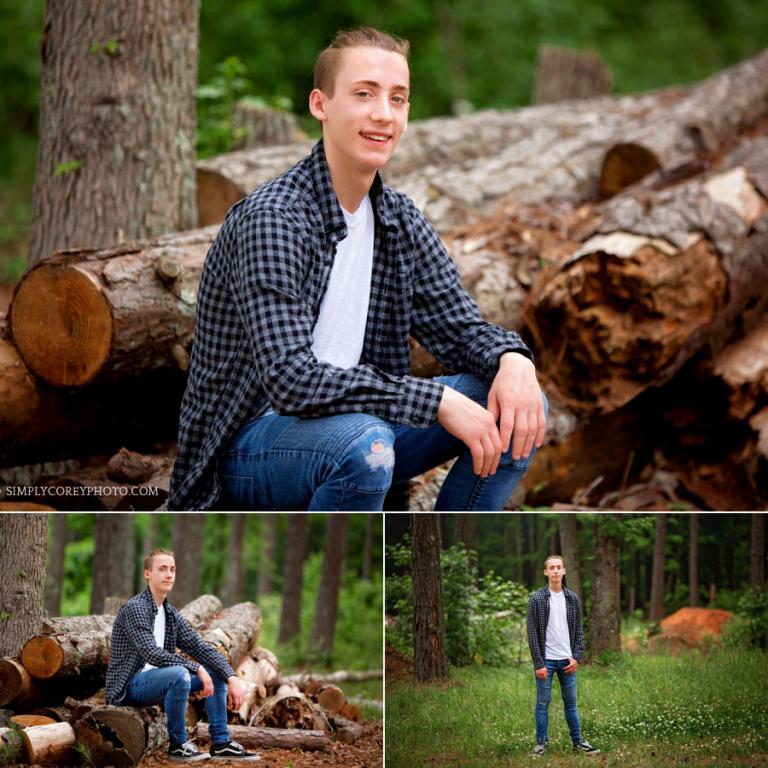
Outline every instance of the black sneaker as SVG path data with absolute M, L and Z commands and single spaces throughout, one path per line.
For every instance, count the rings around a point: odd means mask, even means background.
M 582 753 L 590 755 L 594 755 L 600 753 L 600 750 L 592 746 L 589 742 L 585 741 L 581 741 L 580 743 L 573 745 L 573 751 L 576 753 Z
M 168 756 L 170 760 L 178 762 L 194 762 L 206 760 L 210 758 L 209 752 L 200 752 L 197 748 L 190 740 L 180 745 L 171 745 L 168 751 Z
M 546 742 L 541 744 L 536 744 L 531 754 L 540 756 L 546 754 L 547 748 Z
M 230 740 L 230 742 L 217 746 L 213 744 L 210 750 L 210 759 L 250 761 L 259 761 L 261 758 L 259 754 L 247 752 L 239 743 Z

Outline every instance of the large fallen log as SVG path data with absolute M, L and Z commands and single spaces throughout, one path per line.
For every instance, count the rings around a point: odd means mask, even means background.
M 201 633 L 202 640 L 210 645 L 225 657 L 231 664 L 235 664 L 247 654 L 257 641 L 262 628 L 262 617 L 258 608 L 253 602 L 243 602 L 227 608 L 220 616 L 211 622 L 205 631 Z
M 167 723 L 165 715 L 155 707 L 145 708 L 103 706 L 92 708 L 74 726 L 78 742 L 86 753 L 90 764 L 96 768 L 104 766 L 132 766 L 138 764 L 144 754 L 148 754 L 164 745 L 167 740 Z
M 76 738 L 75 733 L 71 725 L 66 722 L 61 722 L 44 725 L 32 726 L 23 729 L 21 733 L 29 765 L 49 765 L 54 764 L 73 765 L 76 761 L 72 753 Z
M 281 678 L 282 682 L 294 684 L 302 691 L 306 683 L 312 680 L 316 680 L 331 684 L 347 682 L 359 682 L 378 679 L 383 679 L 383 670 L 366 670 L 362 671 L 352 670 L 341 670 L 329 673 L 321 672 L 306 672 L 293 675 L 288 675 Z
M 297 728 L 304 729 L 325 729 L 328 720 L 322 717 L 311 701 L 294 686 L 281 685 L 277 692 L 266 700 L 252 716 L 248 725 L 252 726 Z
M 500 197 L 511 196 L 520 204 L 537 204 L 556 199 L 578 203 L 618 191 L 655 169 L 679 167 L 701 151 L 710 152 L 768 115 L 768 50 L 751 59 L 733 66 L 692 87 L 667 89 L 634 97 L 602 98 L 571 102 L 566 110 L 559 105 L 544 105 L 500 112 L 488 110 L 457 118 L 439 118 L 412 122 L 385 174 L 387 182 L 411 196 L 442 233 L 492 211 Z M 198 210 L 205 224 L 222 221 L 228 207 L 260 184 L 278 175 L 309 152 L 309 142 L 264 150 L 245 151 L 198 163 Z
M 577 251 L 540 279 L 532 291 L 528 323 L 536 340 L 538 366 L 573 408 L 581 413 L 609 412 L 628 402 L 647 387 L 668 381 L 694 354 L 706 348 L 713 352 L 724 347 L 737 326 L 746 322 L 742 312 L 749 306 L 752 317 L 759 318 L 768 306 L 768 138 L 746 142 L 727 157 L 716 171 L 660 191 L 641 184 L 610 200 L 598 210 L 598 225 Z
M 209 594 L 200 596 L 189 603 L 180 610 L 181 614 L 193 628 L 199 631 L 205 626 L 218 614 L 223 610 L 223 605 L 220 599 L 214 595 Z
M 37 635 L 26 641 L 21 652 L 21 662 L 30 675 L 39 680 L 45 680 L 55 677 L 72 677 L 81 678 L 87 672 L 90 676 L 99 675 L 105 672 L 109 656 L 109 640 L 111 629 L 104 631 L 95 631 L 91 633 L 77 634 L 73 633 Z
M 11 658 L 2 658 L 0 662 L 0 707 L 12 703 L 20 705 L 31 705 L 42 700 L 43 694 L 39 685 L 35 682 L 19 660 Z
M 307 730 L 291 728 L 262 728 L 250 726 L 229 725 L 229 730 L 232 738 L 248 749 L 262 748 L 299 749 L 310 751 L 329 749 L 330 741 L 328 734 L 323 730 Z M 208 723 L 198 722 L 195 731 L 195 738 L 202 742 L 210 740 Z

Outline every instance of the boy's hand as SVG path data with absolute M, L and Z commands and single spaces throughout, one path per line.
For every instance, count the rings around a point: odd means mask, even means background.
M 574 659 L 570 657 L 569 664 L 562 670 L 566 674 L 570 674 L 575 672 L 578 665 L 578 662 Z
M 501 454 L 501 441 L 494 416 L 487 410 L 456 390 L 445 385 L 437 416 L 438 422 L 451 434 L 459 439 L 469 448 L 472 458 L 474 472 L 484 478 L 495 473 Z
M 547 669 L 548 668 L 545 667 L 538 669 L 535 670 L 535 675 L 538 679 L 545 680 L 546 680 L 548 675 Z
M 213 681 L 205 668 L 201 664 L 197 670 L 197 675 L 203 686 L 201 693 L 204 698 L 210 697 L 213 693 Z
M 501 355 L 499 362 L 499 369 L 495 377 L 488 395 L 488 410 L 498 423 L 503 453 L 508 451 L 511 439 L 513 460 L 529 457 L 534 445 L 538 448 L 542 444 L 546 426 L 546 420 L 541 392 L 533 363 L 524 355 L 514 352 L 508 352 Z
M 231 676 L 227 679 L 228 687 L 227 698 L 228 704 L 228 708 L 234 711 L 239 710 L 243 702 L 243 687 L 242 682 L 238 676 Z

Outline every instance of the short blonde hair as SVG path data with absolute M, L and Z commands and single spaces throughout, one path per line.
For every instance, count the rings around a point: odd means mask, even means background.
M 164 555 L 172 557 L 175 557 L 174 552 L 170 550 L 163 548 L 156 548 L 149 552 L 145 558 L 143 565 L 145 570 L 152 570 L 153 558 L 159 555 Z
M 545 559 L 544 564 L 545 570 L 548 566 L 548 562 L 553 559 L 558 559 L 561 561 L 564 568 L 566 567 L 565 561 L 562 555 L 556 554 L 551 554 Z
M 331 44 L 320 53 L 316 60 L 314 70 L 314 87 L 333 97 L 336 77 L 340 66 L 343 50 L 350 48 L 363 47 L 371 47 L 399 53 L 407 60 L 410 52 L 410 45 L 408 41 L 394 37 L 375 28 L 367 26 L 338 32 Z

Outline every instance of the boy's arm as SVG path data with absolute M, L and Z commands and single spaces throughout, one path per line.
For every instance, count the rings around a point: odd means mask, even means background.
M 234 670 L 221 654 L 203 641 L 184 618 L 176 610 L 177 632 L 177 646 L 183 651 L 188 654 L 200 664 L 204 665 L 214 670 L 221 680 L 226 680 L 235 674 Z
M 444 387 L 441 383 L 409 376 L 399 377 L 390 375 L 370 365 L 359 365 L 345 370 L 316 359 L 312 351 L 313 311 L 304 298 L 305 269 L 310 258 L 305 252 L 309 245 L 297 222 L 291 221 L 286 213 L 263 209 L 232 225 L 236 227 L 229 251 L 234 252 L 227 273 L 235 303 L 234 310 L 240 314 L 249 337 L 255 371 L 275 412 L 282 415 L 319 416 L 362 411 L 393 422 L 415 426 L 430 426 L 435 422 Z
M 533 665 L 535 670 L 545 667 L 544 649 L 540 647 L 539 636 L 537 631 L 538 615 L 538 609 L 537 604 L 533 596 L 529 600 L 528 604 L 527 621 L 527 629 L 529 649 L 533 661 Z
M 580 662 L 584 654 L 585 649 L 582 612 L 579 598 L 577 595 L 576 602 L 577 616 L 575 640 L 575 647 L 572 649 L 573 653 L 573 658 Z

